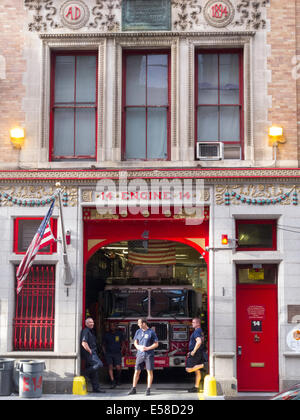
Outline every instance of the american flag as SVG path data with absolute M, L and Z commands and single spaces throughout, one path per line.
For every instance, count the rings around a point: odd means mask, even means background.
M 29 246 L 25 255 L 19 266 L 16 274 L 17 282 L 17 294 L 19 294 L 28 275 L 31 266 L 38 251 L 43 248 L 49 245 L 53 241 L 55 241 L 55 239 L 50 228 L 49 222 L 53 211 L 54 205 L 54 201 L 53 201 L 46 215 L 38 229 L 32 241 Z
M 149 240 L 146 247 L 145 244 L 146 241 L 129 241 L 128 252 L 128 262 L 135 265 L 169 265 L 176 264 L 176 250 L 175 243 L 167 241 L 159 240 Z M 137 242 L 141 242 L 139 247 Z

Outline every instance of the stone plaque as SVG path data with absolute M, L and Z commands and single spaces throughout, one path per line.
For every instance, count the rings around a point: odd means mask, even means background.
M 63 25 L 71 29 L 79 29 L 85 25 L 89 19 L 89 10 L 86 4 L 80 0 L 73 0 L 75 1 L 68 0 L 62 4 L 60 11 L 61 18 Z
M 219 28 L 228 26 L 232 22 L 235 13 L 234 8 L 230 0 L 209 0 L 206 4 L 204 8 L 204 16 L 209 25 Z
M 122 31 L 140 31 L 171 30 L 171 0 L 123 0 L 122 7 Z

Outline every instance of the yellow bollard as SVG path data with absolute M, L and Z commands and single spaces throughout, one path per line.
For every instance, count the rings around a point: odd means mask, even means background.
M 85 376 L 77 376 L 79 377 L 74 377 L 73 382 L 73 394 L 78 395 L 87 395 L 87 390 L 86 381 L 84 377 Z
M 207 375 L 206 375 L 204 379 L 204 389 L 203 394 L 206 396 L 210 397 L 217 396 L 217 387 L 216 380 L 213 376 Z

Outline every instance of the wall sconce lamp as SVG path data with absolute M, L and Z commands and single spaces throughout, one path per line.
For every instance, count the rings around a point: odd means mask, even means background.
M 269 137 L 269 145 L 277 147 L 278 145 L 278 143 L 285 143 L 286 141 L 283 135 L 283 128 L 279 126 L 271 126 L 268 131 Z
M 228 235 L 224 234 L 222 234 L 221 237 L 221 244 L 224 245 L 228 245 L 229 243 Z
M 10 138 L 12 143 L 14 147 L 19 149 L 23 147 L 25 139 L 25 131 L 24 129 L 19 127 L 16 127 L 10 130 Z

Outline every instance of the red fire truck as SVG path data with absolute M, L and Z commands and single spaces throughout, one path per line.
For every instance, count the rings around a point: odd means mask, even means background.
M 151 286 L 138 284 L 140 285 L 107 285 L 103 294 L 103 299 L 104 319 L 109 323 L 115 323 L 122 332 L 125 338 L 126 350 L 122 360 L 122 368 L 127 369 L 135 366 L 136 350 L 133 343 L 133 339 L 136 331 L 138 329 L 137 320 L 141 318 L 146 318 L 150 324 L 150 326 L 157 334 L 159 342 L 159 346 L 155 351 L 155 368 L 178 367 L 185 367 L 185 357 L 188 350 L 188 344 L 191 331 L 191 321 L 199 307 L 199 293 L 195 292 L 193 287 L 188 285 L 181 286 L 175 285 L 159 285 Z M 203 297 L 200 296 L 201 302 Z

